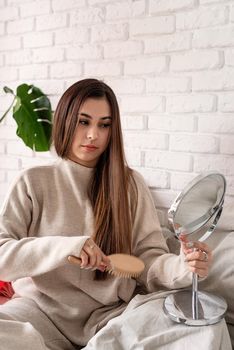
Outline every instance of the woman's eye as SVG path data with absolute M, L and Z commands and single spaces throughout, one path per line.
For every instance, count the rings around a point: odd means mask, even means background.
M 101 124 L 101 128 L 107 128 L 111 126 L 111 124 L 107 123 L 109 124 Z
M 79 120 L 79 124 L 84 125 L 88 125 L 88 121 L 86 120 Z

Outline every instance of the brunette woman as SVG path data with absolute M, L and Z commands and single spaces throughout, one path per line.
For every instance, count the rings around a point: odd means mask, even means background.
M 0 336 L 2 349 L 13 350 L 41 349 L 62 350 L 74 349 L 84 346 L 92 336 L 112 318 L 122 313 L 128 303 L 135 295 L 137 282 L 149 291 L 156 291 L 163 288 L 181 288 L 191 284 L 191 270 L 202 277 L 207 275 L 211 253 L 205 244 L 195 243 L 196 247 L 206 252 L 184 249 L 180 256 L 170 254 L 161 231 L 154 204 L 149 191 L 142 177 L 128 167 L 125 161 L 118 104 L 112 89 L 103 82 L 93 79 L 85 79 L 74 84 L 62 95 L 55 112 L 53 124 L 53 144 L 59 158 L 51 165 L 39 166 L 23 171 L 13 186 L 1 212 L 0 223 L 0 280 L 11 281 L 15 292 L 14 298 L 0 307 Z M 123 279 L 108 275 L 104 271 L 109 262 L 108 255 L 113 253 L 127 253 L 140 257 L 145 263 L 145 270 L 137 281 L 133 279 Z M 82 261 L 81 266 L 68 264 L 68 255 L 80 257 Z M 185 263 L 184 253 L 187 254 Z

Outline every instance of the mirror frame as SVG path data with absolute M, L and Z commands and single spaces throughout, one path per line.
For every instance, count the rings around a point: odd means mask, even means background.
M 226 189 L 226 180 L 223 174 L 216 171 L 211 171 L 207 172 L 204 172 L 194 178 L 175 199 L 168 212 L 168 222 L 172 227 L 175 235 L 178 239 L 181 233 L 188 235 L 194 233 L 201 235 L 201 231 L 205 228 L 205 233 L 197 240 L 203 241 L 209 237 L 214 230 L 216 226 L 222 211 Z M 168 295 L 164 301 L 163 308 L 166 315 L 170 317 L 173 321 L 191 326 L 205 326 L 217 323 L 226 316 L 227 304 L 223 298 L 204 292 L 198 290 L 198 276 L 196 273 L 192 273 L 192 290 L 188 289 L 180 290 Z M 213 175 L 219 176 L 223 183 L 222 187 L 216 187 L 216 200 L 214 196 L 211 205 L 205 208 L 205 212 L 201 213 L 200 216 L 191 222 L 181 221 L 182 226 L 176 220 L 176 214 L 185 197 L 186 201 L 186 194 L 194 188 L 199 182 Z M 193 200 L 189 201 L 193 204 L 199 202 L 199 197 Z M 218 189 L 222 189 L 221 197 Z
M 204 172 L 197 176 L 185 186 L 185 187 L 178 195 L 172 204 L 168 212 L 168 220 L 170 227 L 172 227 L 177 239 L 181 233 L 184 232 L 189 235 L 190 234 L 196 232 L 204 226 L 208 222 L 213 218 L 213 221 L 205 234 L 198 240 L 202 241 L 208 238 L 208 237 L 213 231 L 217 223 L 222 211 L 224 200 L 226 189 L 226 180 L 224 176 L 220 173 L 216 171 L 208 171 Z M 188 225 L 186 226 L 182 226 L 178 228 L 175 227 L 174 222 L 176 213 L 184 197 L 196 184 L 210 175 L 216 175 L 220 176 L 223 181 L 224 188 L 223 189 L 223 193 L 221 197 L 218 205 L 214 206 L 206 213 Z M 196 224 L 195 229 L 193 228 Z

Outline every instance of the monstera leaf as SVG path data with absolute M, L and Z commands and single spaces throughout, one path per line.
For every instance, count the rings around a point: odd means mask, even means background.
M 50 147 L 50 143 L 52 126 L 52 113 L 50 101 L 46 95 L 38 88 L 32 85 L 22 84 L 17 87 L 16 95 L 9 87 L 4 87 L 4 92 L 14 94 L 14 99 L 11 105 L 0 120 L 0 123 L 4 118 L 13 106 L 13 117 L 17 124 L 17 129 L 16 133 L 23 141 L 25 145 L 36 151 L 48 151 Z

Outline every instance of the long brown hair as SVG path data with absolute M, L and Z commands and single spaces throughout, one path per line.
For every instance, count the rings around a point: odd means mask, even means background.
M 54 116 L 52 137 L 55 149 L 58 155 L 63 158 L 67 158 L 69 153 L 78 121 L 78 113 L 83 102 L 88 98 L 106 98 L 110 106 L 112 119 L 110 140 L 106 149 L 100 157 L 96 166 L 88 188 L 88 193 L 94 212 L 94 230 L 93 239 L 106 255 L 117 253 L 131 253 L 132 232 L 133 218 L 137 197 L 136 185 L 131 170 L 126 164 L 124 151 L 119 109 L 115 94 L 109 86 L 103 82 L 95 79 L 84 79 L 74 84 L 66 90 L 59 102 Z

